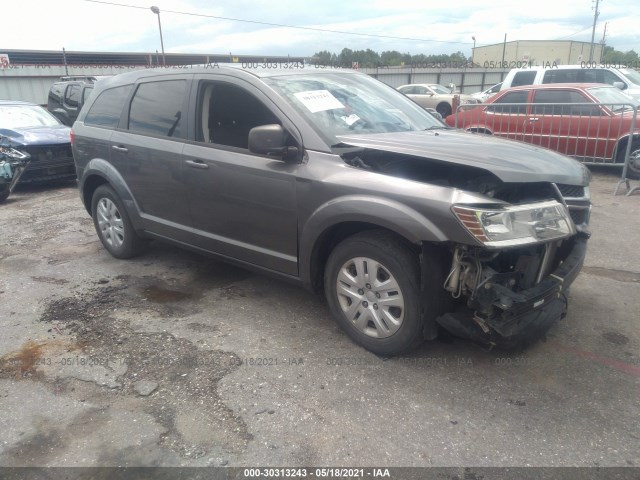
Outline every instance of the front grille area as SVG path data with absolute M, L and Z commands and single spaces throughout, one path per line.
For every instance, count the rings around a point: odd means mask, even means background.
M 586 209 L 570 209 L 570 215 L 574 223 L 575 224 L 577 225 L 581 224 L 586 223 L 588 216 L 588 210 Z
M 31 155 L 31 161 L 20 180 L 21 183 L 37 180 L 40 180 L 75 177 L 76 172 L 70 144 L 63 144 L 61 145 L 50 145 L 28 146 L 23 149 Z
M 583 198 L 585 195 L 585 190 L 583 186 L 570 185 L 564 184 L 556 184 L 561 193 L 563 197 L 579 198 Z

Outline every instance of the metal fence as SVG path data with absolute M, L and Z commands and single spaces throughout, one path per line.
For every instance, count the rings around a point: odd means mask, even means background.
M 454 126 L 468 131 L 494 135 L 551 149 L 587 164 L 606 165 L 623 164 L 630 151 L 633 142 L 628 142 L 629 137 L 639 142 L 640 134 L 637 122 L 638 108 L 632 104 L 562 103 L 492 103 L 494 104 L 462 105 L 458 107 L 455 116 Z
M 574 158 L 588 165 L 600 165 L 622 167 L 622 176 L 615 193 L 621 184 L 625 183 L 629 191 L 629 176 L 630 160 L 636 161 L 635 156 L 640 149 L 640 126 L 637 121 L 638 107 L 630 103 L 615 104 L 595 103 L 489 103 L 477 105 L 460 105 L 454 115 L 454 127 L 479 134 L 489 134 L 546 148 Z

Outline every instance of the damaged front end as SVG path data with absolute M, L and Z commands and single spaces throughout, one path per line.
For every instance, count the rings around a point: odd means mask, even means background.
M 444 286 L 454 299 L 454 309 L 436 318 L 437 323 L 453 334 L 493 347 L 511 348 L 528 344 L 543 336 L 552 324 L 566 315 L 568 289 L 580 271 L 586 254 L 586 244 L 589 237 L 583 205 L 576 205 L 571 209 L 581 212 L 585 221 L 576 225 L 572 219 L 577 214 L 572 214 L 564 201 L 549 200 L 527 204 L 490 208 L 454 206 L 451 211 L 482 246 L 454 245 L 451 267 Z

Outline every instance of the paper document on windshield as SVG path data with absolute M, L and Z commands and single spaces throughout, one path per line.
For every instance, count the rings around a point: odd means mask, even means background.
M 335 109 L 344 108 L 344 105 L 338 100 L 327 90 L 316 90 L 314 91 L 308 91 L 296 93 L 294 94 L 299 101 L 312 113 Z

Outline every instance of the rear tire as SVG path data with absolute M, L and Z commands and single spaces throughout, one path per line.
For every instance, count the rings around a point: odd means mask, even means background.
M 133 227 L 123 203 L 113 189 L 107 185 L 101 185 L 95 191 L 92 198 L 92 215 L 97 234 L 103 245 L 109 252 L 113 256 L 120 259 L 127 259 L 138 255 L 143 249 L 145 242 L 137 233 Z
M 10 191 L 7 189 L 6 191 L 0 192 L 0 203 L 4 202 L 8 197 L 10 195 Z
M 324 280 L 325 294 L 332 313 L 338 323 L 355 342 L 375 354 L 385 356 L 397 355 L 415 348 L 423 342 L 423 323 L 421 315 L 419 259 L 404 243 L 391 233 L 379 230 L 372 230 L 353 235 L 343 241 L 331 252 L 326 265 Z
M 444 102 L 437 105 L 436 110 L 442 117 L 444 119 L 450 115 L 451 115 L 452 111 L 452 106 Z

